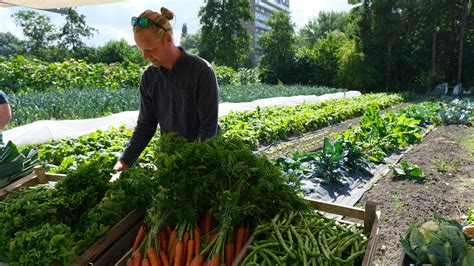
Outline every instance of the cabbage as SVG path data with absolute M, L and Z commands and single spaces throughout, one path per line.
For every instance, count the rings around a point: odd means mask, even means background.
M 407 256 L 413 260 L 418 264 L 430 263 L 434 265 L 458 265 L 462 260 L 466 261 L 467 265 L 474 265 L 468 263 L 472 262 L 472 250 L 468 248 L 467 238 L 462 231 L 462 226 L 456 221 L 449 221 L 435 215 L 434 221 L 430 221 L 419 226 L 416 224 L 411 224 L 405 236 L 399 240 Z

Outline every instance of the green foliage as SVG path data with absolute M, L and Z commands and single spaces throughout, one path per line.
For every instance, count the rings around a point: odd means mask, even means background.
M 430 221 L 421 225 L 417 224 L 411 224 L 410 227 L 405 236 L 400 238 L 400 242 L 407 255 L 418 264 L 430 263 L 434 265 L 458 265 L 463 256 L 467 243 L 462 231 L 462 227 L 456 220 L 447 220 L 441 217 L 435 215 L 434 221 Z
M 221 102 L 249 102 L 262 99 L 277 97 L 285 97 L 303 95 L 313 95 L 318 96 L 326 94 L 341 92 L 345 92 L 345 89 L 341 89 L 325 87 L 302 86 L 298 85 L 268 85 L 262 84 L 260 85 L 252 85 L 230 86 L 221 86 L 219 92 L 219 98 Z
M 235 86 L 236 85 L 259 85 L 260 81 L 258 76 L 257 69 L 253 69 L 241 68 L 237 69 L 237 71 L 230 67 L 220 66 L 213 64 L 213 68 L 220 86 L 231 85 Z
M 469 210 L 467 220 L 467 224 L 473 224 L 474 226 L 474 208 L 473 208 Z
M 114 160 L 106 156 L 84 161 L 75 171 L 68 173 L 67 177 L 55 185 L 39 185 L 22 189 L 18 192 L 12 192 L 0 205 L 0 260 L 7 262 L 11 265 L 48 265 L 55 261 L 68 265 L 108 230 L 139 204 L 146 204 L 155 190 L 149 177 L 144 169 L 126 169 L 113 185 L 108 184 L 112 171 Z
M 11 107 L 14 114 L 12 122 L 6 126 L 10 128 L 34 122 L 40 120 L 58 120 L 83 119 L 100 117 L 126 111 L 138 110 L 139 104 L 139 91 L 131 89 L 106 90 L 102 89 L 85 89 L 83 90 L 78 89 L 74 90 L 55 90 L 44 92 L 30 92 L 22 94 L 12 95 L 9 97 Z
M 202 38 L 201 34 L 202 36 L 201 30 L 198 30 L 196 33 L 192 34 L 190 34 L 182 35 L 180 41 L 180 47 L 181 45 L 184 49 L 193 54 L 198 54 L 192 51 L 197 51 L 199 50 L 199 46 L 201 42 Z
M 474 104 L 468 99 L 458 100 L 460 99 L 455 99 L 448 104 L 447 107 L 442 110 L 438 113 L 439 117 L 443 120 L 443 124 L 449 125 L 454 124 L 468 125 L 472 125 L 474 120 Z
M 126 65 L 116 64 L 88 64 L 81 60 L 78 61 L 73 59 L 60 63 L 48 63 L 35 59 L 29 59 L 22 56 L 6 60 L 0 57 L 0 85 L 6 92 L 15 93 L 30 91 L 65 90 L 92 88 L 105 88 L 109 89 L 130 88 L 137 88 L 139 83 L 142 67 L 132 63 Z
M 348 98 L 332 100 L 316 103 L 295 106 L 269 107 L 259 108 L 250 111 L 232 112 L 224 117 L 220 118 L 220 122 L 224 136 L 233 138 L 237 137 L 254 146 L 271 143 L 275 141 L 284 140 L 290 137 L 343 121 L 347 119 L 361 115 L 368 107 L 386 107 L 391 106 L 402 101 L 401 96 L 397 95 L 375 94 L 370 94 L 352 98 Z
M 88 53 L 86 53 L 83 56 L 86 61 L 92 63 L 103 63 L 107 64 L 118 63 L 130 63 L 137 64 L 145 67 L 146 63 L 141 53 L 137 47 L 130 45 L 123 39 L 117 41 L 113 40 L 108 41 L 105 45 L 99 47 Z
M 85 37 L 89 38 L 94 35 L 94 31 L 99 32 L 95 29 L 87 25 L 85 20 L 85 16 L 78 13 L 75 9 L 71 8 L 64 9 L 68 13 L 65 16 L 65 20 L 66 22 L 59 31 L 58 36 L 59 41 L 59 45 L 66 51 L 70 51 L 74 55 L 78 50 L 78 49 L 85 46 L 84 42 L 81 39 L 81 37 Z
M 423 173 L 422 169 L 416 165 L 409 165 L 407 161 L 403 160 L 398 166 L 391 166 L 389 167 L 393 172 L 395 176 L 400 177 L 406 178 L 410 179 L 423 180 L 425 179 L 425 175 Z
M 262 50 L 262 56 L 259 63 L 259 69 L 262 81 L 266 83 L 274 84 L 280 81 L 286 84 L 293 81 L 292 72 L 287 70 L 293 65 L 296 51 L 296 43 L 294 35 L 294 25 L 291 21 L 289 13 L 286 11 L 279 11 L 271 14 L 267 23 L 271 30 L 262 34 L 258 41 L 259 45 Z
M 24 43 L 27 52 L 31 54 L 40 58 L 46 58 L 48 52 L 49 52 L 47 48 L 52 44 L 55 39 L 57 35 L 55 26 L 52 24 L 51 20 L 48 16 L 42 15 L 35 11 L 29 10 L 22 10 L 13 14 L 12 17 L 17 25 L 22 29 L 23 34 L 28 40 Z
M 20 152 L 15 145 L 10 141 L 5 145 L 0 145 L 0 188 L 5 186 L 19 178 L 25 176 L 33 171 L 33 167 L 39 163 L 37 152 L 36 150 L 32 150 L 26 149 Z
M 212 61 L 220 65 L 224 65 L 236 68 L 243 62 L 250 49 L 250 36 L 246 29 L 242 25 L 243 22 L 250 22 L 254 20 L 250 12 L 250 1 L 246 0 L 220 1 L 209 0 L 205 2 L 204 6 L 200 9 L 199 14 L 201 25 L 201 31 L 202 37 L 200 38 L 199 51 L 200 56 L 209 61 Z
M 319 39 L 323 38 L 329 33 L 336 30 L 343 32 L 346 26 L 349 22 L 349 15 L 345 12 L 339 12 L 329 11 L 331 12 L 320 11 L 317 18 L 310 19 L 306 25 L 300 30 L 299 35 L 302 41 L 302 45 L 305 47 L 311 48 L 317 43 Z
M 0 31 L 0 56 L 8 57 L 13 56 L 15 56 L 22 53 L 24 49 L 23 46 L 24 45 L 21 40 L 16 37 L 16 36 L 9 32 L 4 33 Z

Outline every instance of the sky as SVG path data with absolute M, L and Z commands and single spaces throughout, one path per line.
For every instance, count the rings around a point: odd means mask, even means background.
M 130 24 L 130 17 L 137 16 L 143 11 L 147 9 L 158 11 L 163 6 L 176 13 L 176 18 L 172 20 L 172 25 L 174 29 L 174 39 L 179 45 L 179 38 L 183 23 L 187 24 L 189 33 L 195 33 L 199 28 L 199 21 L 198 12 L 200 8 L 204 3 L 204 0 L 126 0 L 122 2 L 109 4 L 80 7 L 76 10 L 81 14 L 86 15 L 86 23 L 90 26 L 96 28 L 99 32 L 89 39 L 84 39 L 87 45 L 94 46 L 100 46 L 110 40 L 114 40 L 125 39 L 129 44 L 134 44 L 133 36 Z M 298 29 L 302 27 L 312 18 L 317 16 L 320 11 L 349 11 L 351 6 L 345 0 L 290 0 L 290 13 L 293 21 Z M 13 13 L 26 8 L 13 7 L 8 8 L 0 8 L 0 32 L 10 32 L 22 39 L 21 30 L 15 24 L 11 16 Z M 41 14 L 45 14 L 51 17 L 52 22 L 59 27 L 64 23 L 64 17 L 58 14 L 40 11 Z

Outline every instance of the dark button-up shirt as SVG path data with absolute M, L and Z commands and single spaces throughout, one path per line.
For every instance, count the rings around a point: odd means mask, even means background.
M 140 86 L 140 105 L 137 125 L 127 146 L 120 158 L 129 166 L 135 161 L 154 135 L 159 123 L 160 133 L 174 132 L 190 141 L 198 139 L 206 139 L 219 133 L 218 118 L 218 83 L 214 72 L 210 64 L 202 58 L 187 54 L 180 46 L 181 54 L 172 70 L 150 66 L 143 74 Z

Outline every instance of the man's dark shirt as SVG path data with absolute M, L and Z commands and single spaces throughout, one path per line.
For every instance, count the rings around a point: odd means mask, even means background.
M 143 74 L 140 86 L 140 106 L 137 124 L 129 143 L 120 158 L 129 166 L 135 161 L 154 135 L 159 123 L 160 133 L 174 132 L 190 141 L 198 139 L 206 139 L 219 133 L 218 118 L 218 86 L 216 77 L 210 64 L 199 57 L 187 54 L 180 46 L 181 55 L 171 71 L 161 68 L 150 66 Z

